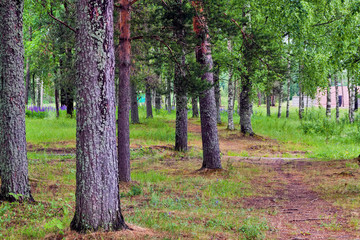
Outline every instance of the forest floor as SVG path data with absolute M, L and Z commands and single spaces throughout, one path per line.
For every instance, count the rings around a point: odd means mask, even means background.
M 33 195 L 38 203 L 26 204 L 0 202 L 0 239 L 177 239 L 347 239 L 360 239 L 360 169 L 357 160 L 323 160 L 307 158 L 307 150 L 297 151 L 292 147 L 269 137 L 256 136 L 252 137 L 244 136 L 237 131 L 227 131 L 225 125 L 219 126 L 220 145 L 224 170 L 203 172 L 199 171 L 202 159 L 201 142 L 201 132 L 199 120 L 190 119 L 189 124 L 189 143 L 190 149 L 188 153 L 179 153 L 172 150 L 171 142 L 164 136 L 159 136 L 160 141 L 146 142 L 143 136 L 133 137 L 131 147 L 132 183 L 120 185 L 122 210 L 125 219 L 132 230 L 107 233 L 80 235 L 69 230 L 69 225 L 73 215 L 75 203 L 75 140 L 41 142 L 37 141 L 29 141 L 28 150 L 30 181 Z M 152 134 L 151 125 L 144 123 L 133 127 L 142 132 L 146 128 L 148 134 Z M 167 123 L 169 132 L 173 132 L 173 121 L 159 123 L 162 130 Z

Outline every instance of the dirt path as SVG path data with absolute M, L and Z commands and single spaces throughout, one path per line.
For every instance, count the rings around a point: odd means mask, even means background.
M 315 192 L 311 190 L 309 186 L 304 183 L 302 177 L 296 174 L 286 172 L 289 167 L 295 167 L 296 171 L 304 170 L 303 166 L 311 164 L 311 162 L 301 161 L 292 161 L 272 160 L 266 160 L 267 167 L 274 169 L 277 173 L 277 179 L 278 185 L 275 195 L 271 197 L 258 197 L 245 199 L 244 206 L 266 210 L 268 214 L 268 220 L 272 228 L 268 235 L 269 238 L 280 239 L 291 239 L 295 240 L 314 239 L 357 239 L 354 233 L 347 231 L 347 227 L 348 223 L 344 211 L 334 206 L 330 203 L 324 200 Z M 238 159 L 240 162 L 244 159 Z
M 290 239 L 294 240 L 317 239 L 360 239 L 358 233 L 348 230 L 348 217 L 346 212 L 323 199 L 305 183 L 301 172 L 304 171 L 313 164 L 319 164 L 303 157 L 304 152 L 289 152 L 283 149 L 281 145 L 275 140 L 259 137 L 249 137 L 243 136 L 238 132 L 229 132 L 223 129 L 219 129 L 220 149 L 224 155 L 223 162 L 228 160 L 245 162 L 262 166 L 276 172 L 276 178 L 270 180 L 274 183 L 271 187 L 275 193 L 270 196 L 257 197 L 244 199 L 244 206 L 248 208 L 254 208 L 264 210 L 267 214 L 267 218 L 271 228 L 267 235 L 267 239 Z M 189 131 L 195 134 L 201 134 L 201 130 L 200 125 L 189 122 Z M 246 151 L 249 155 L 244 157 L 234 156 L 227 156 L 229 152 L 242 153 Z M 282 158 L 284 153 L 300 156 L 297 158 Z M 196 141 L 191 144 L 200 145 Z

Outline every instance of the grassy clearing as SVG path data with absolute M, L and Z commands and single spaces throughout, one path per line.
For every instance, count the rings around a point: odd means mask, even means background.
M 298 117 L 298 113 L 296 108 L 291 108 L 290 116 L 289 120 L 285 118 L 284 107 L 282 118 L 277 119 L 277 108 L 272 108 L 272 116 L 267 118 L 265 106 L 258 107 L 254 106 L 252 122 L 255 133 L 264 136 L 277 140 L 289 150 L 306 152 L 305 157 L 331 160 L 332 159 L 347 159 L 357 157 L 360 152 L 360 124 L 358 120 L 355 124 L 349 124 L 347 119 L 347 109 L 341 109 L 340 122 L 336 123 L 334 117 L 329 121 L 325 116 L 325 109 L 313 108 L 306 110 L 304 119 L 301 122 Z M 222 119 L 226 124 L 227 120 L 227 113 L 222 113 Z M 236 113 L 234 116 L 234 122 L 239 124 L 239 117 Z M 355 118 L 359 120 L 359 115 Z
M 122 209 L 127 222 L 140 226 L 153 229 L 163 239 L 196 238 L 206 238 L 210 237 L 240 239 L 264 239 L 265 233 L 269 228 L 263 212 L 243 207 L 241 199 L 259 194 L 251 183 L 253 179 L 258 178 L 263 174 L 261 168 L 239 163 L 227 163 L 228 170 L 210 173 L 200 173 L 194 171 L 201 165 L 201 161 L 194 153 L 186 154 L 182 153 L 178 154 L 170 150 L 146 148 L 132 151 L 132 174 L 133 182 L 128 185 L 121 185 Z M 33 196 L 38 202 L 34 204 L 0 203 L 0 238 L 7 239 L 40 239 L 52 234 L 59 236 L 69 231 L 69 225 L 73 214 L 75 202 L 75 161 L 73 157 L 68 158 L 54 154 L 29 152 L 29 170 Z
M 157 145 L 173 145 L 175 136 L 174 131 L 175 112 L 169 115 L 164 111 L 154 112 L 154 119 L 145 119 L 145 108 L 140 108 L 141 124 L 131 126 L 131 143 L 137 145 L 131 152 L 133 182 L 129 185 L 121 185 L 122 209 L 126 221 L 156 231 L 156 237 L 166 239 L 198 238 L 265 239 L 267 231 L 272 230 L 265 217 L 269 214 L 277 214 L 268 210 L 258 210 L 246 208 L 243 203 L 244 199 L 251 197 L 271 196 L 279 189 L 281 181 L 273 170 L 239 162 L 223 162 L 224 171 L 209 173 L 201 173 L 194 171 L 200 168 L 202 153 L 198 147 L 192 147 L 188 153 L 177 153 Z M 69 225 L 73 215 L 75 200 L 75 153 L 66 149 L 75 148 L 75 120 L 62 116 L 59 120 L 51 116 L 44 119 L 26 118 L 27 130 L 27 140 L 32 147 L 28 153 L 30 180 L 34 197 L 38 202 L 34 204 L 0 203 L 0 239 L 40 239 L 46 236 L 61 236 L 69 231 Z M 302 123 L 298 121 L 296 109 L 292 109 L 290 119 L 271 117 L 266 117 L 265 109 L 254 107 L 253 127 L 256 133 L 276 140 L 290 150 L 304 151 L 307 157 L 331 159 L 350 158 L 358 155 L 358 128 L 343 121 L 341 127 L 326 123 L 321 116 L 326 114 L 321 110 L 314 109 Z M 359 201 L 358 166 L 355 162 L 347 162 L 344 168 L 357 177 L 328 177 L 322 167 L 304 170 L 304 178 L 325 198 L 346 209 L 359 209 Z M 251 151 L 228 151 L 224 155 L 250 157 Z M 358 229 L 359 222 L 358 211 L 348 221 L 354 229 Z M 337 225 L 328 223 L 323 226 L 331 231 L 337 231 Z M 190 133 L 189 137 L 190 141 L 200 141 L 200 135 Z M 226 114 L 222 113 L 223 121 L 226 122 Z M 198 119 L 191 122 L 199 125 Z M 235 116 L 235 122 L 239 122 L 239 117 Z M 63 150 L 63 154 L 52 150 Z M 226 128 L 224 123 L 220 128 Z

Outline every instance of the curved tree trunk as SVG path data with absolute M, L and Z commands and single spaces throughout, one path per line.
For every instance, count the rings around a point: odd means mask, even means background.
M 140 123 L 138 109 L 138 99 L 136 83 L 135 83 L 131 81 L 130 85 L 131 91 L 131 120 L 132 124 L 136 124 Z
M 201 130 L 202 135 L 203 157 L 202 169 L 222 169 L 218 137 L 217 125 L 216 108 L 214 89 L 213 87 L 204 91 L 200 96 L 200 108 Z M 207 28 L 206 19 L 202 16 L 197 15 L 193 20 L 194 30 L 199 39 L 199 44 L 196 48 L 196 56 L 197 62 L 201 64 L 204 69 L 210 70 L 202 76 L 202 80 L 207 81 L 212 85 L 214 82 L 213 74 L 211 71 L 213 67 L 213 62 L 211 52 L 211 48 Z M 202 12 L 201 1 L 193 1 L 193 5 L 198 8 L 198 12 Z
M 25 89 L 23 80 L 24 78 L 24 58 L 23 35 L 22 29 L 23 23 L 22 17 L 23 15 L 23 1 L 19 0 L 0 1 L 0 35 L 0 111 L 0 174 L 1 182 L 0 199 L 12 201 L 19 200 L 32 200 L 28 178 L 28 167 L 25 131 Z M 13 194 L 19 195 L 18 200 Z
M 71 229 L 82 233 L 99 230 L 112 231 L 127 228 L 121 213 L 118 179 L 118 161 L 116 147 L 116 134 L 114 69 L 115 61 L 113 43 L 113 0 L 78 0 L 77 5 L 77 14 L 78 28 L 76 36 L 77 62 L 77 115 L 77 145 L 76 162 L 77 166 L 76 181 L 76 198 L 75 215 L 71 223 Z M 97 12 L 100 16 L 96 17 L 91 14 Z M 101 6 L 101 11 L 97 8 Z
M 329 76 L 328 82 L 327 93 L 327 97 L 326 112 L 326 116 L 329 118 L 331 118 L 331 76 Z

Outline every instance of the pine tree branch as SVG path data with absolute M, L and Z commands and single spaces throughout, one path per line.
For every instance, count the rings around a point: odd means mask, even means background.
M 329 21 L 321 23 L 319 23 L 312 25 L 313 27 L 326 25 L 329 24 L 330 24 L 336 21 L 341 19 L 343 16 L 338 16 L 340 17 L 330 19 Z
M 49 12 L 47 12 L 49 16 L 55 20 L 69 29 L 75 33 L 76 33 L 76 30 L 70 26 L 65 22 L 59 19 L 54 16 Z
M 40 5 L 44 7 L 46 10 L 48 15 L 55 20 L 61 24 L 65 26 L 69 29 L 75 33 L 76 33 L 76 30 L 69 25 L 65 22 L 55 17 L 52 13 L 48 11 L 44 3 L 38 1 Z

